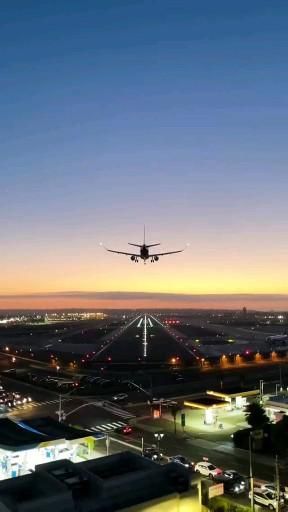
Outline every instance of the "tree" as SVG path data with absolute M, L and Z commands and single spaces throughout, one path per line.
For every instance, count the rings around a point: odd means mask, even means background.
M 177 418 L 177 414 L 182 410 L 181 406 L 177 404 L 170 406 L 170 411 L 173 418 L 174 424 L 174 434 L 176 434 L 177 430 L 177 424 L 176 420 Z
M 273 447 L 275 454 L 285 456 L 287 452 L 288 448 L 288 416 L 284 415 L 283 418 L 274 425 L 272 425 L 272 429 L 271 434 Z
M 268 417 L 265 412 L 264 408 L 258 403 L 256 402 L 251 402 L 246 408 L 246 419 L 247 423 L 251 426 L 252 430 L 262 429 L 263 428 L 270 422 Z

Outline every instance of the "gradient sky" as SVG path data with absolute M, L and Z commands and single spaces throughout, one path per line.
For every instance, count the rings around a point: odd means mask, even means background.
M 1 306 L 5 308 L 7 295 L 71 291 L 123 291 L 179 293 L 183 294 L 288 293 L 287 265 L 288 259 L 287 217 L 288 92 L 288 5 L 287 0 L 243 0 L 236 2 L 221 0 L 59 0 L 52 2 L 41 0 L 15 0 L 1 5 L 0 32 L 0 171 L 1 181 L 0 222 Z M 161 241 L 165 250 L 181 247 L 190 241 L 190 247 L 185 253 L 162 259 L 158 264 L 136 265 L 124 257 L 105 253 L 99 246 L 100 241 L 110 247 L 126 250 L 128 241 L 141 242 L 144 222 L 151 241 Z M 7 299 L 7 305 L 20 305 L 19 297 Z

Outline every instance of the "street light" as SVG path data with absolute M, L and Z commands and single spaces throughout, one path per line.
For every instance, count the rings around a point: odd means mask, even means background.
M 58 416 L 58 419 L 59 423 L 66 420 L 66 415 L 62 407 L 62 396 L 63 395 L 59 394 L 59 410 L 55 412 Z
M 263 402 L 264 386 L 264 380 L 260 380 L 259 383 L 259 394 L 260 404 L 264 403 Z
M 250 488 L 251 508 L 251 512 L 254 512 L 254 480 L 253 476 L 252 457 L 252 432 L 250 432 L 249 435 L 249 470 Z
M 275 471 L 276 489 L 276 512 L 279 512 L 280 506 L 280 485 L 279 472 L 278 455 L 276 455 L 275 460 Z
M 164 433 L 158 432 L 156 433 L 154 433 L 154 437 L 157 441 L 158 451 L 158 455 L 160 461 L 160 442 L 163 438 L 164 437 Z

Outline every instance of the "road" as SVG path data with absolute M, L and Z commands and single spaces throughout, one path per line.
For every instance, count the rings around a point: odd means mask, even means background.
M 149 414 L 148 404 L 134 405 L 122 407 L 105 400 L 103 406 L 98 405 L 101 400 L 63 397 L 62 405 L 66 415 L 66 423 L 86 429 L 92 433 L 97 431 L 103 433 L 103 439 L 97 440 L 97 456 L 103 456 L 107 455 L 107 436 L 110 441 L 108 447 L 108 453 L 116 453 L 126 450 L 130 450 L 141 454 L 143 437 L 144 448 L 155 444 L 154 432 L 157 432 L 157 420 L 152 425 L 140 417 Z M 165 431 L 160 448 L 166 457 L 180 454 L 184 455 L 196 463 L 207 457 L 214 464 L 224 469 L 234 469 L 245 476 L 249 475 L 249 458 L 247 453 L 233 449 L 232 444 L 221 442 L 217 443 L 198 438 L 179 431 L 176 435 L 170 430 Z M 16 382 L 10 379 L 3 378 L 4 388 L 32 395 L 33 402 L 11 412 L 8 416 L 17 421 L 37 417 L 51 416 L 57 419 L 57 411 L 59 407 L 59 398 L 57 393 L 34 388 L 28 384 Z M 253 455 L 253 468 L 255 480 L 274 481 L 274 469 L 272 461 L 262 460 L 260 456 Z M 123 435 L 113 432 L 117 424 L 121 425 L 128 422 L 135 425 L 131 435 Z M 240 503 L 249 505 L 248 495 L 232 499 Z M 283 483 L 287 483 L 286 471 L 282 470 L 280 474 Z M 136 418 L 124 418 L 127 412 Z
M 143 415 L 147 418 L 150 409 L 145 404 L 136 406 L 121 406 L 113 404 L 109 401 L 104 401 L 104 407 L 98 405 L 100 400 L 75 398 L 67 396 L 62 398 L 63 409 L 66 414 L 66 422 L 73 425 L 79 426 L 92 432 L 97 430 L 106 434 L 114 429 L 113 424 L 135 423 L 135 430 L 132 435 L 124 438 L 139 448 L 143 436 L 145 444 L 150 445 L 154 443 L 154 433 L 158 423 L 153 424 L 140 420 Z M 163 449 L 167 456 L 182 454 L 196 462 L 207 456 L 212 462 L 221 467 L 234 469 L 244 474 L 248 475 L 248 454 L 233 449 L 232 444 L 222 443 L 213 443 L 204 439 L 194 437 L 180 433 L 176 436 L 170 432 L 166 432 L 162 444 Z M 57 418 L 57 410 L 59 410 L 59 398 L 56 393 L 43 391 L 35 388 L 31 394 L 31 386 L 21 383 L 11 381 L 6 379 L 4 385 L 6 389 L 17 390 L 22 393 L 32 395 L 33 402 L 13 411 L 9 415 L 16 420 L 49 416 Z M 264 462 L 258 457 L 254 457 L 254 464 L 255 476 L 262 480 L 273 480 L 274 474 L 274 469 L 270 462 Z M 118 438 L 123 440 L 123 436 Z

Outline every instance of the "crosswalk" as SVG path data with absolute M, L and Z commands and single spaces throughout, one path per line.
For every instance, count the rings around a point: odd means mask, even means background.
M 127 411 L 116 406 L 112 403 L 108 401 L 106 401 L 101 404 L 101 407 L 107 411 L 112 413 L 112 414 L 120 417 L 127 420 L 135 417 L 136 416 Z
M 48 400 L 40 402 L 35 401 L 27 402 L 24 404 L 20 404 L 13 407 L 8 408 L 9 411 L 13 412 L 13 411 L 30 409 L 36 407 L 46 406 L 48 405 L 59 404 L 59 399 L 55 399 L 51 400 Z M 62 403 L 65 402 L 72 400 L 72 398 L 62 399 Z
M 104 432 L 106 433 L 113 432 L 118 429 L 128 424 L 121 421 L 117 421 L 119 422 L 115 422 L 107 423 L 102 425 L 98 425 L 94 427 L 91 427 L 87 429 L 86 430 L 90 432 Z

